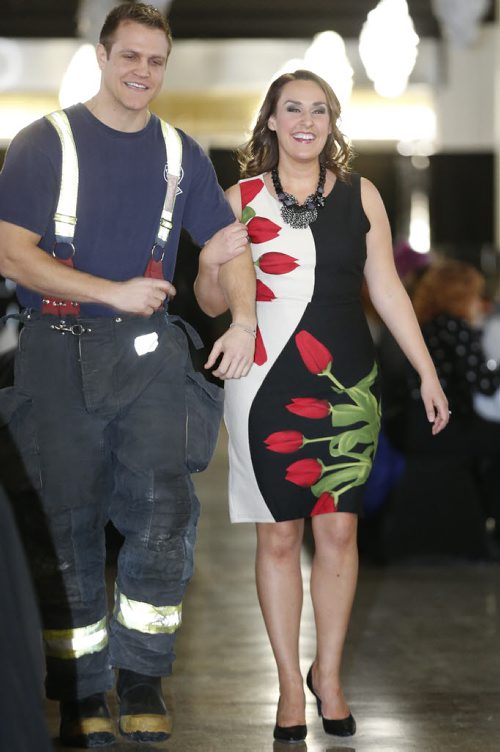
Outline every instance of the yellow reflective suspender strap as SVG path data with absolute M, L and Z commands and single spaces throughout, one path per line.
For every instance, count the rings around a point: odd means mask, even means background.
M 161 120 L 162 133 L 164 138 L 167 157 L 167 189 L 157 234 L 156 243 L 164 247 L 167 241 L 169 233 L 173 225 L 173 214 L 178 185 L 181 173 L 182 159 L 182 141 L 176 129 L 165 121 Z
M 115 604 L 114 615 L 117 621 L 126 628 L 149 634 L 174 633 L 182 624 L 182 604 L 175 605 L 159 606 L 134 600 L 127 597 L 116 588 L 115 593 Z
M 167 161 L 167 188 L 158 228 L 144 276 L 162 279 L 172 280 L 174 274 L 177 250 L 176 248 L 171 248 L 167 257 L 165 259 L 165 251 L 168 237 L 173 225 L 173 217 L 175 201 L 178 191 L 178 184 L 180 179 L 182 164 L 182 141 L 176 129 L 165 121 L 160 120 L 165 146 Z
M 65 112 L 61 110 L 46 116 L 57 132 L 61 143 L 62 154 L 60 190 L 56 212 L 54 216 L 56 243 L 70 243 L 73 252 L 68 259 L 58 259 L 67 265 L 73 266 L 72 258 L 75 252 L 73 241 L 77 219 L 77 202 L 79 175 L 78 157 L 70 122 Z M 176 129 L 164 121 L 160 120 L 167 158 L 167 188 L 155 240 L 144 275 L 162 279 L 173 276 L 176 254 L 174 249 L 164 266 L 165 248 L 170 231 L 173 225 L 173 215 L 182 166 L 182 140 Z M 79 315 L 79 304 L 50 298 L 43 300 L 42 313 L 70 314 Z
M 46 116 L 55 129 L 60 139 L 62 151 L 61 182 L 58 202 L 56 212 L 54 216 L 56 240 L 72 241 L 75 233 L 78 186 L 79 180 L 79 169 L 76 148 L 70 123 L 65 112 L 60 110 Z
M 73 267 L 73 258 L 75 251 L 73 242 L 77 220 L 77 201 L 79 177 L 79 170 L 77 153 L 72 131 L 67 115 L 64 111 L 60 110 L 45 116 L 55 129 L 60 139 L 62 156 L 61 165 L 61 178 L 58 202 L 54 217 L 55 237 L 53 256 L 59 261 L 69 267 Z M 43 314 L 54 314 L 62 317 L 70 314 L 78 316 L 80 312 L 79 302 L 65 300 L 60 298 L 43 297 L 41 310 Z M 68 244 L 70 248 L 70 255 L 65 257 L 58 257 L 55 252 L 56 244 Z
M 46 116 L 55 129 L 60 139 L 62 151 L 61 183 L 57 209 L 54 217 L 56 238 L 68 240 L 73 240 L 77 218 L 77 200 L 79 176 L 78 158 L 72 130 L 66 113 L 60 109 Z M 161 119 L 161 127 L 166 149 L 168 170 L 167 181 L 167 189 L 158 229 L 157 239 L 163 247 L 166 243 L 171 228 L 178 183 L 180 178 L 182 162 L 182 142 L 176 128 Z
M 63 659 L 73 659 L 100 651 L 108 644 L 107 621 L 106 616 L 101 619 L 101 620 L 91 625 L 72 629 L 56 630 L 43 630 L 43 638 L 45 651 L 48 656 Z

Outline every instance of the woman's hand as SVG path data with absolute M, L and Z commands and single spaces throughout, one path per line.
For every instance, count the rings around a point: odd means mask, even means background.
M 436 374 L 422 378 L 420 390 L 428 419 L 432 424 L 432 434 L 436 435 L 446 427 L 449 421 L 451 413 L 449 409 L 448 402 Z
M 218 267 L 234 258 L 244 252 L 248 246 L 248 236 L 247 229 L 245 225 L 236 220 L 235 222 L 223 228 L 213 235 L 211 239 L 205 244 L 200 253 L 200 264 L 204 264 L 214 267 Z

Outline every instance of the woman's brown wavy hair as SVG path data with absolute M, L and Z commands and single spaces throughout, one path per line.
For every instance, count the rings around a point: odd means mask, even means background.
M 469 320 L 470 305 L 475 297 L 483 294 L 485 284 L 484 275 L 469 263 L 457 260 L 444 260 L 433 263 L 422 276 L 414 292 L 412 301 L 419 324 L 425 324 L 438 315 L 443 313 Z
M 240 168 L 241 177 L 252 177 L 271 170 L 277 166 L 279 158 L 278 143 L 276 133 L 268 128 L 268 121 L 271 115 L 275 114 L 277 103 L 283 88 L 289 82 L 298 80 L 311 81 L 317 84 L 322 90 L 326 99 L 330 118 L 331 130 L 320 156 L 320 161 L 341 180 L 347 182 L 350 174 L 350 164 L 353 154 L 351 147 L 337 126 L 341 110 L 339 101 L 329 84 L 319 76 L 308 70 L 298 70 L 292 73 L 286 73 L 280 76 L 272 82 L 265 97 L 259 112 L 250 140 L 238 150 L 237 155 Z

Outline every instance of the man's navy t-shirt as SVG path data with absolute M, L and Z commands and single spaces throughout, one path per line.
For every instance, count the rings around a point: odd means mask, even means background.
M 78 154 L 79 178 L 74 264 L 76 268 L 99 277 L 120 281 L 143 275 L 154 244 L 166 190 L 166 155 L 160 120 L 153 115 L 144 130 L 128 133 L 114 130 L 97 120 L 84 105 L 78 104 L 66 110 L 71 124 Z M 55 128 L 43 117 L 21 131 L 10 144 L 0 179 L 0 219 L 27 229 L 41 236 L 39 247 L 51 253 L 54 246 L 54 216 L 58 201 L 61 170 L 61 144 Z M 175 206 L 173 222 L 166 249 L 165 264 L 177 248 L 181 227 L 187 230 L 196 244 L 202 245 L 220 229 L 235 219 L 218 183 L 212 164 L 199 145 L 180 130 L 183 146 L 182 169 Z M 40 309 L 42 296 L 19 285 L 16 293 L 22 306 Z M 101 305 L 81 304 L 81 314 L 89 316 L 113 316 L 113 309 Z

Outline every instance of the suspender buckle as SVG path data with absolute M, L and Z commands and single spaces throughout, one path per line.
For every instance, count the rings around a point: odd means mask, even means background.
M 163 246 L 155 242 L 151 250 L 151 257 L 154 262 L 159 263 L 163 261 L 165 253 Z
M 73 242 L 68 240 L 64 241 L 60 240 L 56 240 L 53 245 L 52 256 L 59 260 L 67 263 L 71 261 L 75 254 L 76 250 Z M 59 249 L 59 253 L 56 253 L 56 248 Z

